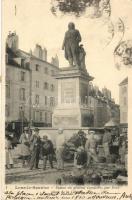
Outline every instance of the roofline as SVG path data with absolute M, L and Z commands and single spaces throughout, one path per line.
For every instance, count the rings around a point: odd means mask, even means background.
M 129 84 L 128 83 L 128 77 L 127 77 L 122 81 L 121 82 L 119 85 L 120 86 Z
M 37 57 L 33 55 L 31 55 L 31 54 L 20 49 L 17 50 L 21 51 L 29 56 L 30 56 L 31 59 L 36 59 L 50 65 L 54 67 L 59 70 L 60 68 L 56 66 L 51 63 Z

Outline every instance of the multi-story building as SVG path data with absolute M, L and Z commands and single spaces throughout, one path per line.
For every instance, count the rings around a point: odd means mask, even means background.
M 59 62 L 57 57 L 54 58 L 52 63 L 47 62 L 47 50 L 41 48 L 41 46 L 37 44 L 33 52 L 28 53 L 18 49 L 18 36 L 14 33 L 10 33 L 7 38 L 6 45 L 6 122 L 12 123 L 14 128 L 19 123 L 20 125 L 26 123 L 34 124 L 36 126 L 51 126 L 52 122 L 52 116 L 53 110 L 57 100 L 57 81 L 53 76 L 58 72 L 59 68 Z
M 129 122 L 128 121 L 128 78 L 125 78 L 119 85 L 119 96 L 120 112 L 120 122 L 121 124 Z
M 124 79 L 119 85 L 119 96 L 120 112 L 120 120 L 121 132 L 125 133 L 127 132 L 128 122 L 128 77 Z
M 97 86 L 94 86 L 90 85 L 89 100 L 89 107 L 91 107 L 91 111 L 93 114 L 93 119 L 95 128 L 96 127 L 103 127 L 110 119 L 112 117 L 116 123 L 119 123 L 119 118 L 120 114 L 119 105 L 115 104 L 115 103 L 111 98 L 111 91 L 106 88 L 105 87 L 102 91 L 102 93 Z

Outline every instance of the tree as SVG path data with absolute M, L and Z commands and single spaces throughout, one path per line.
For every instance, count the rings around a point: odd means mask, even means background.
M 98 5 L 98 4 L 100 0 L 53 0 L 53 2 L 57 4 L 54 5 L 54 3 L 51 9 L 52 13 L 55 14 L 56 14 L 57 7 L 59 10 L 60 11 L 65 14 L 68 13 L 73 13 L 77 16 L 78 16 L 82 13 L 86 11 L 85 10 L 86 8 L 91 6 L 92 5 Z

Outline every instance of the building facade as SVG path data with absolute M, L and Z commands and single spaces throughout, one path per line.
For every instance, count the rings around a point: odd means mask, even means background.
M 121 124 L 126 123 L 128 123 L 128 78 L 125 78 L 119 85 L 119 96 L 120 112 L 120 122 Z
M 57 81 L 53 76 L 58 72 L 59 68 L 59 61 L 54 59 L 54 64 L 47 62 L 47 50 L 41 48 L 41 46 L 37 44 L 33 52 L 28 53 L 18 49 L 18 36 L 14 33 L 10 33 L 7 38 L 6 45 L 6 103 L 5 107 L 6 115 L 6 120 L 7 124 L 12 124 L 13 129 L 18 124 L 23 127 L 25 123 L 29 125 L 42 126 L 51 126 L 52 122 L 52 115 L 57 99 L 56 100 L 57 94 Z
M 91 113 L 93 113 L 93 121 L 94 127 L 103 127 L 110 119 L 112 117 L 116 123 L 119 123 L 120 119 L 120 112 L 119 105 L 115 104 L 114 100 L 111 97 L 111 91 L 106 88 L 103 88 L 101 92 L 97 86 L 92 86 L 91 84 L 89 91 L 90 89 L 89 96 L 89 106 L 91 109 Z

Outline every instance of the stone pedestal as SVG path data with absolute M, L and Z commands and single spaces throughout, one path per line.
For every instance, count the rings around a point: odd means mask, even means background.
M 57 80 L 58 78 L 58 104 L 54 111 L 53 115 L 52 120 L 53 127 L 58 128 L 58 127 L 67 128 L 78 128 L 87 126 L 86 123 L 86 119 L 88 119 L 89 113 L 88 101 L 89 85 L 89 81 L 91 81 L 94 79 L 86 72 L 88 71 L 84 71 L 74 68 L 76 67 L 70 68 L 63 68 L 56 77 Z

